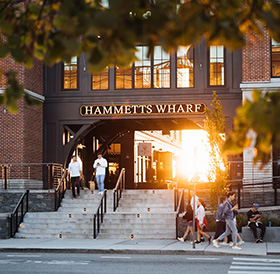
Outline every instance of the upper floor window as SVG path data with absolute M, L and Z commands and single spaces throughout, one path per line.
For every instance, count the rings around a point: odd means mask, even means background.
M 191 46 L 182 46 L 178 48 L 177 53 L 177 74 L 176 72 L 177 78 L 177 87 L 180 88 L 194 87 L 194 62 L 193 47 Z
M 272 71 L 271 69 L 272 77 L 280 77 L 280 43 L 278 43 L 272 39 L 271 40 L 271 65 Z
M 107 90 L 109 87 L 109 68 L 105 68 L 102 72 L 93 74 L 92 77 L 92 90 Z
M 136 56 L 138 60 L 130 67 L 126 69 L 121 69 L 116 66 L 116 89 L 139 89 L 162 88 L 170 88 L 170 58 L 169 54 L 165 53 L 160 46 L 154 47 L 154 52 L 152 57 L 148 57 L 148 46 L 138 46 L 137 49 Z
M 78 86 L 77 69 L 78 61 L 78 57 L 76 56 L 77 57 L 72 57 L 70 63 L 64 63 L 63 73 L 63 89 L 68 90 L 76 90 Z
M 225 71 L 224 66 L 225 68 L 224 59 L 224 46 L 210 46 L 209 55 L 209 82 L 210 86 L 220 86 L 225 84 Z

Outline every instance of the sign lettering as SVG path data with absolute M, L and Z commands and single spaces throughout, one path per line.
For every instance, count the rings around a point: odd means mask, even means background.
M 176 104 L 150 104 L 144 105 L 146 104 L 138 105 L 82 105 L 80 108 L 80 114 L 85 117 L 88 116 L 122 116 L 145 115 L 154 115 L 177 114 L 205 114 L 206 104 L 204 103 L 184 103 Z

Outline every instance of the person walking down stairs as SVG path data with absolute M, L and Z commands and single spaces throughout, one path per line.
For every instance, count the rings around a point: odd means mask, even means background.
M 96 170 L 95 175 L 96 173 L 96 180 L 99 191 L 99 195 L 100 193 L 102 196 L 104 189 L 104 183 L 106 171 L 106 169 L 108 165 L 107 160 L 104 158 L 103 158 L 101 153 L 98 153 L 97 157 L 98 157 L 94 162 L 93 166 Z
M 74 156 L 72 156 L 72 160 L 70 163 L 68 167 L 68 180 L 70 175 L 71 179 L 72 189 L 72 199 L 75 198 L 76 198 L 75 187 L 77 187 L 77 195 L 79 198 L 80 194 L 80 187 L 79 183 L 83 178 L 82 169 L 80 164 L 77 160 L 77 158 L 74 154 Z

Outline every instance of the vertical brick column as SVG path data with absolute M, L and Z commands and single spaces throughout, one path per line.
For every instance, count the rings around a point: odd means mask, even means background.
M 4 105 L 0 105 L 0 163 L 24 163 L 33 162 L 42 163 L 42 128 L 43 118 L 42 105 L 39 107 L 28 106 L 22 98 L 18 102 L 19 111 L 15 114 L 11 114 Z M 42 63 L 34 59 L 34 67 L 31 69 L 26 69 L 24 66 L 16 64 L 11 57 L 8 57 L 0 60 L 0 66 L 3 73 L 0 83 L 0 88 L 5 88 L 7 85 L 4 73 L 12 69 L 18 72 L 17 77 L 19 81 L 24 87 L 24 88 L 43 96 L 43 70 Z
M 270 63 L 270 38 L 267 30 L 265 28 L 263 31 L 263 40 L 255 35 L 247 35 L 247 46 L 243 49 L 242 54 L 242 82 L 270 81 L 270 75 L 271 77 L 270 68 L 271 64 Z

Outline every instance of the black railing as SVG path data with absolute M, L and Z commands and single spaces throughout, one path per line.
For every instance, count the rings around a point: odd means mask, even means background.
M 93 221 L 93 237 L 95 240 L 97 236 L 100 231 L 100 227 L 103 222 L 103 219 L 105 214 L 107 210 L 107 190 L 105 189 L 103 193 L 101 198 L 100 203 L 97 209 L 96 214 L 94 214 Z
M 250 180 L 249 184 L 247 180 L 233 180 L 229 181 L 231 188 L 236 194 L 236 198 L 239 208 L 244 208 L 251 207 L 252 203 L 256 202 L 262 206 L 275 206 L 280 205 L 280 194 L 279 196 L 280 188 L 280 176 L 277 176 L 269 178 L 261 178 Z
M 176 213 L 176 238 L 178 237 L 179 233 L 179 225 L 178 227 L 179 219 L 179 214 L 184 211 L 184 189 L 180 189 L 175 188 L 174 191 L 174 210 Z
M 55 191 L 55 201 L 54 210 L 57 211 L 60 206 L 61 202 L 64 197 L 67 187 L 67 177 L 68 171 L 69 170 L 65 169 L 63 174 L 59 181 L 58 185 Z
M 26 190 L 26 191 L 21 197 L 18 203 L 13 212 L 10 216 L 10 235 L 11 239 L 18 231 L 18 228 L 23 220 L 23 219 L 25 215 L 28 211 L 28 198 L 29 190 Z M 24 203 L 25 200 L 25 205 Z
M 122 196 L 122 193 L 125 188 L 125 171 L 124 167 L 121 171 L 117 181 L 116 186 L 113 190 L 113 210 L 116 211 L 116 210 L 119 205 L 119 201 Z

